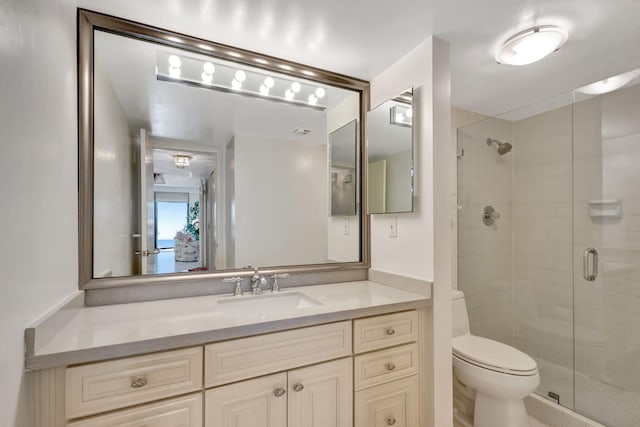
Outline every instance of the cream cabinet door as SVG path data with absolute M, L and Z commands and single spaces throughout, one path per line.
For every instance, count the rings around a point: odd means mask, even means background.
M 415 427 L 419 425 L 418 390 L 419 390 L 418 375 L 369 388 L 355 393 L 355 427 Z
M 216 388 L 206 391 L 205 427 L 287 427 L 287 373 L 281 373 Z
M 289 371 L 288 376 L 288 416 L 288 427 L 353 427 L 353 376 L 352 357 L 304 368 Z

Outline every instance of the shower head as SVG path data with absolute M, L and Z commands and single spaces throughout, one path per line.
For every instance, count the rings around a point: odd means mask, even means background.
M 490 146 L 491 145 L 495 144 L 496 148 L 497 151 L 499 155 L 503 155 L 509 153 L 512 149 L 512 145 L 509 143 L 503 143 L 499 141 L 494 139 L 489 138 L 486 140 L 486 144 Z

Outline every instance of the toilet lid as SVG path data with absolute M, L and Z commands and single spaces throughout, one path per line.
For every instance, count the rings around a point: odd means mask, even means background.
M 453 338 L 453 354 L 458 357 L 470 363 L 496 371 L 517 375 L 533 375 L 537 370 L 537 365 L 534 359 L 521 351 L 502 343 L 492 340 L 472 335 L 465 335 Z

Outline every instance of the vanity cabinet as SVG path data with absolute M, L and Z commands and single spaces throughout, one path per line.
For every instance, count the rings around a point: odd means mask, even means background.
M 419 328 L 417 310 L 363 319 L 354 320 L 354 352 L 359 353 L 354 358 L 354 427 L 412 427 L 420 425 L 419 401 L 420 397 L 419 368 Z
M 207 390 L 205 400 L 205 427 L 348 427 L 352 426 L 352 357 L 312 366 Z
M 426 419 L 426 388 L 424 338 L 424 309 L 400 312 L 250 336 L 186 348 L 105 361 L 37 371 L 33 373 L 35 427 L 175 427 L 384 427 L 426 427 Z

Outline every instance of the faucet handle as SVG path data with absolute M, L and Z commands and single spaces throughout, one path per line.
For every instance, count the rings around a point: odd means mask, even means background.
M 229 282 L 234 283 L 236 284 L 233 296 L 242 296 L 243 292 L 241 287 L 241 283 L 243 279 L 244 278 L 238 277 L 232 277 L 230 278 L 225 278 L 221 281 L 225 282 Z
M 282 273 L 278 274 L 275 274 L 272 276 L 273 280 L 272 289 L 272 293 L 278 293 L 280 290 L 277 280 L 280 279 L 284 279 L 290 277 L 290 274 L 286 273 Z

